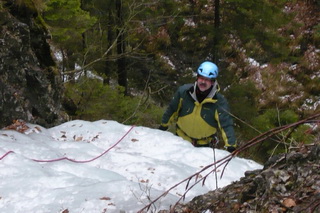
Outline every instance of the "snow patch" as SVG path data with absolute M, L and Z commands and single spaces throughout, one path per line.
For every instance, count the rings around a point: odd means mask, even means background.
M 0 206 L 1 212 L 11 212 L 15 213 L 30 212 L 67 212 L 74 213 L 83 212 L 98 213 L 102 212 L 117 213 L 124 211 L 128 213 L 136 212 L 144 207 L 151 200 L 156 198 L 177 183 L 192 175 L 213 162 L 212 148 L 195 148 L 190 143 L 171 133 L 141 126 L 127 126 L 111 120 L 101 120 L 93 122 L 75 120 L 47 129 L 37 125 L 27 124 L 21 132 L 10 130 L 0 130 Z M 247 170 L 261 169 L 263 167 L 251 160 L 234 157 L 225 168 L 222 178 L 218 180 L 218 186 L 223 187 L 241 178 Z M 156 210 L 167 209 L 176 202 L 185 191 L 186 182 L 173 189 L 153 206 Z M 215 176 L 210 174 L 204 184 L 198 184 L 189 191 L 186 196 L 186 202 L 194 197 L 215 189 Z M 218 161 L 228 155 L 228 151 L 216 149 L 216 157 Z M 37 162 L 37 160 L 49 160 L 46 162 Z M 220 177 L 222 170 L 220 169 L 217 176 Z M 83 162 L 88 160 L 96 158 L 93 161 Z M 72 162 L 66 158 L 77 161 Z

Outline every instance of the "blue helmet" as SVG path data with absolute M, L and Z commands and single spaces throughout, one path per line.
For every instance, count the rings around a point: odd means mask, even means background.
M 206 78 L 213 79 L 217 78 L 218 76 L 218 67 L 214 63 L 207 61 L 206 61 L 202 63 L 199 67 L 197 71 L 197 74 Z

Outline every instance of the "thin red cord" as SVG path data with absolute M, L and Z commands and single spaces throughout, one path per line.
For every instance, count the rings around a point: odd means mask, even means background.
M 86 163 L 91 162 L 101 157 L 111 150 L 112 149 L 122 141 L 131 131 L 134 127 L 135 126 L 131 126 L 131 127 L 117 142 L 108 149 L 101 154 L 96 157 L 93 158 L 88 160 L 77 160 L 71 159 L 67 157 L 60 158 L 48 160 L 42 160 L 32 159 L 33 161 L 38 162 L 54 162 L 63 160 L 67 160 L 76 163 Z M 14 153 L 14 151 L 8 151 L 8 152 L 4 154 L 4 155 L 0 157 L 0 161 L 1 160 L 11 153 Z

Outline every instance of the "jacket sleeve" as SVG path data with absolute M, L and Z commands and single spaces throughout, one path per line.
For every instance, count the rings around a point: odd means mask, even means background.
M 173 97 L 166 110 L 162 117 L 161 126 L 166 127 L 167 127 L 173 122 L 177 119 L 177 116 L 181 106 L 181 91 L 180 93 L 181 88 L 181 86 L 176 92 Z
M 218 108 L 216 118 L 218 121 L 219 127 L 221 131 L 222 137 L 225 143 L 225 146 L 228 147 L 232 146 L 235 147 L 236 145 L 236 139 L 234 130 L 233 125 L 233 118 L 232 118 L 229 110 L 229 106 L 227 101 L 223 95 L 219 93 L 218 96 Z

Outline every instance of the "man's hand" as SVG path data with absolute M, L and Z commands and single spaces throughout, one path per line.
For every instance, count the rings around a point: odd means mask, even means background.
M 160 125 L 158 128 L 160 130 L 165 131 L 169 128 L 162 125 Z
M 211 142 L 211 147 L 215 148 L 215 146 L 216 148 L 219 142 L 219 138 L 216 136 L 214 136 L 211 141 L 210 144 Z
M 227 151 L 231 153 L 236 150 L 236 148 L 232 146 L 228 146 L 227 148 L 226 146 Z

